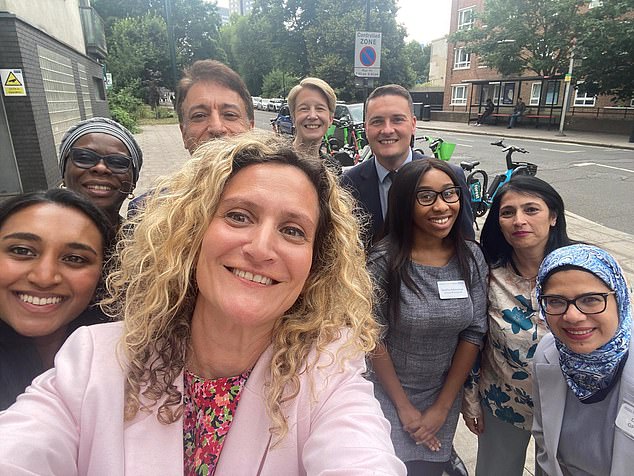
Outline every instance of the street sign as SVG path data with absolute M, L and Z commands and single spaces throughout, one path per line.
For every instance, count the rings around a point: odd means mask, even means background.
M 0 77 L 2 84 L 3 91 L 5 96 L 27 96 L 23 75 L 21 69 L 0 69 Z
M 354 74 L 358 77 L 380 77 L 381 44 L 382 33 L 378 32 L 371 32 L 357 31 L 355 35 L 355 55 Z

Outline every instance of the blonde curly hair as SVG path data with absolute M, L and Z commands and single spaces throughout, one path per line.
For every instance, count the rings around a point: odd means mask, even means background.
M 267 410 L 273 423 L 271 430 L 281 440 L 289 430 L 281 406 L 299 392 L 299 374 L 311 366 L 307 355 L 314 349 L 320 353 L 346 330 L 348 338 L 336 360 L 341 364 L 353 355 L 374 349 L 378 335 L 378 326 L 372 316 L 372 287 L 365 265 L 364 251 L 359 235 L 359 226 L 352 213 L 354 202 L 351 196 L 343 190 L 321 160 L 301 156 L 292 150 L 289 142 L 267 133 L 249 132 L 234 138 L 216 139 L 201 146 L 190 161 L 175 175 L 158 183 L 143 212 L 135 219 L 133 236 L 119 242 L 114 260 L 115 268 L 106 281 L 111 295 L 103 304 L 108 311 L 124 317 L 122 347 L 127 363 L 125 418 L 130 421 L 139 411 L 150 412 L 158 404 L 157 419 L 168 425 L 182 416 L 182 394 L 173 383 L 184 368 L 190 343 L 191 321 L 197 293 L 196 268 L 203 237 L 216 211 L 226 183 L 243 168 L 253 164 L 280 163 L 297 167 L 306 174 L 317 190 L 320 212 L 310 273 L 298 300 L 275 324 L 272 334 L 273 351 L 266 390 Z

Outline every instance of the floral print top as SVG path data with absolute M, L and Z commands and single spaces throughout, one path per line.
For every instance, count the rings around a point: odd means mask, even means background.
M 184 476 L 213 476 L 221 452 L 225 437 L 228 432 L 239 401 L 241 392 L 250 374 L 249 370 L 238 376 L 214 379 L 205 379 L 196 375 L 185 369 L 184 374 L 184 415 L 183 424 L 184 446 Z
M 496 417 L 521 429 L 530 431 L 532 423 L 533 403 L 531 395 L 532 389 L 532 361 L 538 342 L 548 331 L 546 324 L 540 319 L 535 292 L 536 280 L 517 275 L 509 265 L 492 269 L 490 274 L 488 300 L 488 318 L 489 328 L 485 345 L 481 358 L 480 368 L 472 372 L 472 378 L 467 381 L 463 402 L 463 414 L 469 418 L 481 417 L 479 403 L 487 406 Z

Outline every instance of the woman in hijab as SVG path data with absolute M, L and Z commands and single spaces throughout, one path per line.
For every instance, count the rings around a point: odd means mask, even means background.
M 542 313 L 552 333 L 544 337 L 538 346 L 535 356 L 535 374 L 533 394 L 535 409 L 532 431 L 537 444 L 537 463 L 549 476 L 578 475 L 618 475 L 631 474 L 634 461 L 634 363 L 628 356 L 631 339 L 631 306 L 628 287 L 620 267 L 613 257 L 603 250 L 590 245 L 579 244 L 561 248 L 548 255 L 540 267 L 537 279 L 537 295 Z
M 109 220 L 112 231 L 116 233 L 120 227 L 121 219 L 119 211 L 125 199 L 134 197 L 133 191 L 138 180 L 143 161 L 142 151 L 133 136 L 125 127 L 110 119 L 102 117 L 95 117 L 80 122 L 66 131 L 60 144 L 59 163 L 64 186 L 82 195 L 103 211 Z

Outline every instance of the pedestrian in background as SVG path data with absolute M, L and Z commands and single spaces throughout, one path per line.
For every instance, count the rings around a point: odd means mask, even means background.
M 487 118 L 493 114 L 495 106 L 493 102 L 489 97 L 486 101 L 485 108 L 483 113 L 478 120 L 476 124 L 477 126 L 481 126 L 484 122 L 485 123 Z
M 509 120 L 509 124 L 507 128 L 513 128 L 516 124 L 521 118 L 524 114 L 526 110 L 526 106 L 524 102 L 520 96 L 518 99 Z
M 374 316 L 386 328 L 381 342 L 371 356 L 372 372 L 370 377 L 375 383 L 375 394 L 391 424 L 393 441 L 397 455 L 405 462 L 409 475 L 440 476 L 450 461 L 454 436 L 459 415 L 462 387 L 474 363 L 486 331 L 486 292 L 488 268 L 478 244 L 465 238 L 460 219 L 465 206 L 458 180 L 449 165 L 437 159 L 411 161 L 401 167 L 390 190 L 386 225 L 387 235 L 370 251 L 369 268 L 374 279 L 377 297 Z
M 465 390 L 462 413 L 467 427 L 478 436 L 476 476 L 522 476 L 533 415 L 532 384 L 533 380 L 532 361 L 538 342 L 548 330 L 539 318 L 535 289 L 535 280 L 540 263 L 550 251 L 573 243 L 567 235 L 563 200 L 553 187 L 541 179 L 531 176 L 514 176 L 508 183 L 501 187 L 493 202 L 482 230 L 481 243 L 486 257 L 491 267 L 488 295 L 488 330 L 479 370 Z

